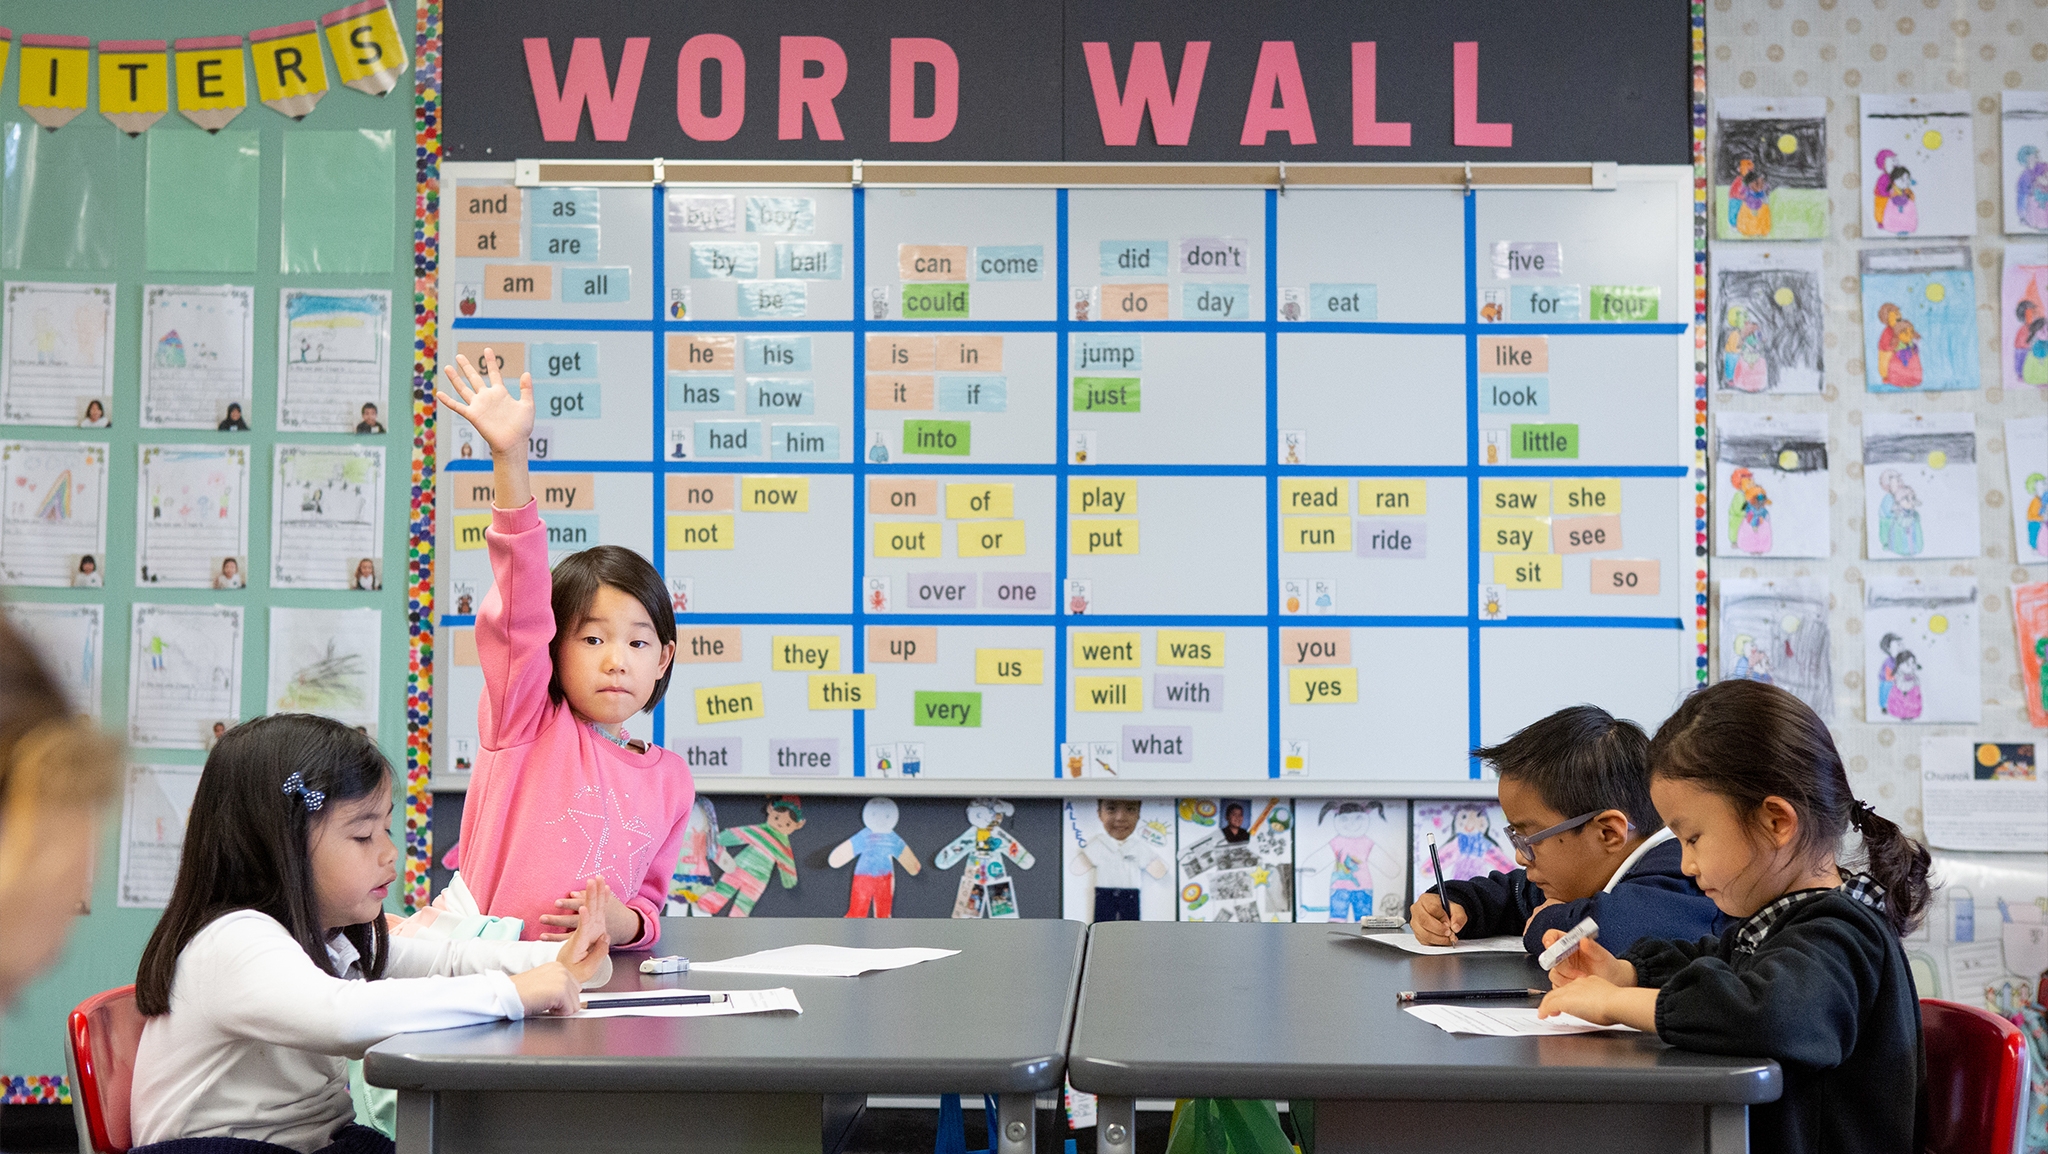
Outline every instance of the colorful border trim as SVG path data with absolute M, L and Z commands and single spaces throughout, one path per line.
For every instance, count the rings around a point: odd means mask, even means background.
M 24 1105 L 70 1105 L 72 1101 L 66 1077 L 62 1075 L 18 1075 L 14 1076 L 0 1076 L 0 1104 L 17 1106 Z
M 1709 201 L 1706 165 L 1706 93 L 1705 0 L 1691 0 L 1692 151 L 1695 199 L 1694 212 L 1695 273 L 1694 328 L 1695 374 L 1695 453 L 1694 458 L 1696 555 L 1699 559 L 1695 574 L 1696 681 L 1702 688 L 1710 680 L 1708 494 L 1711 475 L 1707 459 L 1708 382 L 1707 341 L 1708 311 L 1707 280 Z
M 415 79 L 416 188 L 413 256 L 414 272 L 413 313 L 414 326 L 413 427 L 408 562 L 407 750 L 406 754 L 404 907 L 409 914 L 428 904 L 433 845 L 431 822 L 433 800 L 429 787 L 432 751 L 432 714 L 435 478 L 436 470 L 434 386 L 437 358 L 438 215 L 439 211 L 441 0 L 424 0 L 417 12 Z

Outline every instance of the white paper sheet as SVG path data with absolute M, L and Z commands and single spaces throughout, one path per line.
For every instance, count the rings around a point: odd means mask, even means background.
M 895 969 L 955 955 L 961 951 L 920 947 L 886 948 L 861 948 L 816 944 L 803 944 L 761 951 L 720 961 L 691 964 L 692 973 L 739 973 L 821 977 L 853 977 L 869 972 Z
M 678 1018 L 720 1016 L 786 1011 L 802 1014 L 802 1009 L 793 990 L 786 988 L 728 991 L 728 1000 L 720 1003 L 607 1008 L 604 1003 L 609 999 L 635 997 L 667 991 L 639 991 L 585 994 L 587 1008 L 571 1016 L 579 1018 L 634 1017 Z
M 1639 1032 L 1632 1027 L 1620 1024 L 1600 1026 L 1564 1013 L 1548 1019 L 1537 1018 L 1537 1009 L 1524 1007 L 1484 1008 L 1444 1004 L 1406 1005 L 1406 1012 L 1451 1033 L 1508 1037 L 1561 1035 L 1608 1031 L 1623 1032 Z
M 253 286 L 146 285 L 144 291 L 144 322 L 140 363 L 141 425 L 146 428 L 183 428 L 230 431 L 222 426 L 229 418 L 228 406 L 239 405 L 243 425 L 251 421 L 253 345 Z
M 1872 576 L 1865 581 L 1865 720 L 1873 724 L 1912 723 L 1977 724 L 1981 718 L 1982 701 L 1977 586 L 1972 578 L 1900 578 Z
M 101 604 L 70 604 L 9 601 L 3 607 L 9 623 L 22 634 L 44 664 L 45 670 L 58 681 L 73 707 L 99 720 L 102 707 L 104 608 Z
M 270 610 L 267 700 L 270 709 L 280 712 L 308 712 L 364 728 L 374 736 L 379 704 L 381 633 L 381 610 L 373 608 L 343 609 L 305 609 L 273 606 Z
M 379 421 L 387 424 L 391 372 L 389 347 L 391 296 L 388 290 L 286 289 L 281 292 L 279 325 L 278 428 L 283 431 L 355 433 L 364 403 L 378 406 Z
M 139 587 L 245 589 L 248 579 L 248 507 L 249 450 L 242 445 L 138 445 L 136 582 Z
M 380 561 L 383 538 L 385 451 L 380 445 L 276 445 L 272 505 L 272 571 L 269 583 L 276 588 L 349 589 L 362 560 Z
M 240 713 L 244 610 L 238 606 L 150 604 L 138 602 L 131 605 L 129 725 L 129 741 L 137 746 L 205 750 L 214 726 L 233 727 Z
M 52 426 L 105 427 L 112 414 L 112 347 L 115 311 L 115 286 L 111 284 L 8 282 L 5 286 L 5 335 L 0 352 L 0 422 Z M 102 410 L 96 421 L 87 407 L 97 400 Z
M 1977 558 L 1982 553 L 1974 417 L 1967 413 L 1868 413 L 1862 427 L 1865 494 L 1866 554 L 1870 559 Z
M 1356 935 L 1360 940 L 1385 945 L 1415 954 L 1430 955 L 1492 953 L 1506 953 L 1521 954 L 1526 952 L 1525 944 L 1520 937 L 1505 936 L 1460 940 L 1456 945 L 1447 947 L 1424 944 L 1411 933 L 1373 933 Z
M 185 830 L 201 771 L 198 765 L 131 765 L 124 797 L 117 905 L 122 908 L 165 908 L 176 878 Z
M 1929 735 L 1922 740 L 1923 820 L 1928 843 L 1935 848 L 1954 850 L 2039 853 L 2048 851 L 2048 780 L 2041 779 L 2035 764 L 2016 765 L 2001 758 L 1997 744 L 1951 735 Z
M 108 444 L 50 441 L 0 443 L 0 565 L 0 583 L 44 587 L 103 587 L 105 577 Z M 87 557 L 93 560 L 89 572 L 82 563 Z

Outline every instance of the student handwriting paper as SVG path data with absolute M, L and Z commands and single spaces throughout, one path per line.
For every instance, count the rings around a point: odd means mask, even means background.
M 246 425 L 252 404 L 253 332 L 253 286 L 150 285 L 144 287 L 144 322 L 140 363 L 141 425 L 146 428 L 181 428 L 231 431 L 236 418 Z
M 73 708 L 98 720 L 102 709 L 104 607 L 99 604 L 71 604 L 11 601 L 0 607 L 12 627 L 22 634 L 44 664 L 45 670 L 56 679 Z
M 374 737 L 379 701 L 381 610 L 374 608 L 340 609 L 304 609 L 272 606 L 269 619 L 268 708 L 277 712 L 310 712 L 364 729 Z
M 384 495 L 385 449 L 374 445 L 282 445 L 276 445 L 272 503 L 272 565 L 270 584 L 276 588 L 347 589 L 362 560 L 380 560 L 383 535 L 382 507 Z
M 7 584 L 47 587 L 100 587 L 103 583 L 106 548 L 107 452 L 106 443 L 48 442 L 0 443 L 0 485 L 4 485 L 4 496 L 0 496 L 0 580 Z
M 200 766 L 140 764 L 130 766 L 124 799 L 117 897 L 118 907 L 162 909 L 167 905 L 177 874 L 184 834 L 200 775 Z
M 1362 941 L 1377 943 L 1420 955 L 1474 954 L 1483 953 L 1506 953 L 1521 954 L 1527 951 L 1525 945 L 1520 937 L 1505 936 L 1460 940 L 1454 945 L 1446 947 L 1424 944 L 1411 933 L 1371 933 L 1345 936 L 1355 936 Z
M 767 950 L 720 961 L 691 964 L 692 973 L 740 973 L 819 977 L 854 977 L 869 972 L 895 969 L 952 956 L 961 951 L 920 947 L 882 948 L 860 948 L 815 944 L 803 944 Z
M 111 411 L 115 286 L 110 284 L 7 282 L 4 289 L 4 348 L 0 348 L 0 421 L 17 424 L 103 428 Z M 87 409 L 96 400 L 101 407 L 97 419 Z
M 239 720 L 242 670 L 243 610 L 238 606 L 152 604 L 138 602 L 131 605 L 131 657 L 128 736 L 131 744 L 148 747 L 205 750 L 216 725 L 229 729 Z
M 139 445 L 136 528 L 137 585 L 170 588 L 240 589 L 246 586 L 248 557 L 248 507 L 249 450 L 244 446 L 184 445 Z
M 278 426 L 281 431 L 356 432 L 364 404 L 376 405 L 380 422 L 389 399 L 391 294 L 388 290 L 284 289 L 281 295 L 279 329 Z
M 690 991 L 673 991 L 665 989 L 591 993 L 583 995 L 587 1008 L 571 1016 L 581 1018 L 626 1017 L 652 1017 L 673 1018 L 723 1016 L 783 1011 L 801 1014 L 802 1009 L 793 989 L 785 988 L 725 991 L 728 1001 L 702 1004 L 608 1007 L 606 1003 L 614 999 L 643 997 L 653 994 Z
M 1623 1024 L 1598 1025 L 1568 1014 L 1562 1014 L 1546 1019 L 1538 1017 L 1536 1008 L 1512 1007 L 1482 1008 L 1440 1004 L 1404 1006 L 1406 1012 L 1451 1033 L 1507 1037 L 1562 1035 L 1609 1031 L 1620 1032 L 1639 1032 L 1634 1028 Z

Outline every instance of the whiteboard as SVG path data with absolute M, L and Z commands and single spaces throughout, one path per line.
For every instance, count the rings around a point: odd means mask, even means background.
M 1470 752 L 1557 708 L 1587 700 L 1653 728 L 1695 684 L 1693 178 L 1686 167 L 1622 167 L 1613 190 L 800 187 L 514 188 L 511 163 L 445 167 L 439 300 L 443 360 L 490 342 L 536 374 L 535 486 L 557 555 L 603 541 L 641 550 L 681 598 L 679 656 L 665 703 L 628 729 L 688 755 L 704 789 L 1165 795 L 1239 781 L 1282 796 L 1490 793 Z M 436 777 L 462 773 L 475 745 L 474 613 L 487 589 L 488 453 L 452 415 L 438 429 Z

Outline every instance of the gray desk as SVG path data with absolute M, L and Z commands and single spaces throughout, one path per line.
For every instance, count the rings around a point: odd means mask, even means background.
M 1112 923 L 1096 925 L 1091 937 L 1067 1074 L 1074 1088 L 1099 1094 L 1098 1150 L 1105 1154 L 1132 1154 L 1133 1100 L 1141 1096 L 1316 1100 L 1316 1154 L 1562 1151 L 1704 1151 L 1720 1154 L 1747 1150 L 1747 1107 L 1781 1095 L 1780 1070 L 1774 1062 L 1680 1052 L 1645 1034 L 1594 1034 L 1523 1039 L 1452 1035 L 1401 1011 L 1394 997 L 1400 989 L 1546 987 L 1547 980 L 1534 962 L 1518 955 L 1415 956 L 1383 946 L 1335 938 L 1325 925 Z
M 999 921 L 664 918 L 659 952 L 708 961 L 801 942 L 876 947 L 919 945 L 962 950 L 958 956 L 858 978 L 794 978 L 765 975 L 641 975 L 642 954 L 615 954 L 615 976 L 606 989 L 792 987 L 805 1012 L 701 1018 L 540 1019 L 396 1036 L 372 1048 L 365 1059 L 368 1082 L 399 1090 L 398 1147 L 402 1154 L 590 1150 L 688 1152 L 763 1150 L 801 1152 L 835 1148 L 869 1093 L 998 1093 L 1000 1154 L 1029 1154 L 1035 1148 L 1034 1096 L 1061 1087 L 1086 930 L 1080 923 L 1048 920 Z

